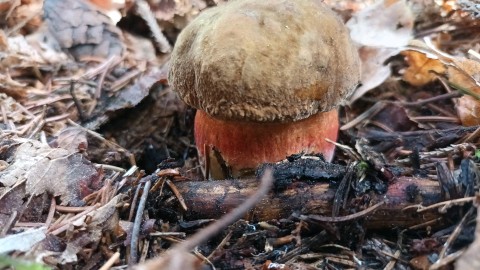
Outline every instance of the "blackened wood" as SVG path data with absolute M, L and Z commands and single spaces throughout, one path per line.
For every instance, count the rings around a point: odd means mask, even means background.
M 366 226 L 369 228 L 384 229 L 398 227 L 407 227 L 423 223 L 440 217 L 439 213 L 435 210 L 417 213 L 415 208 L 404 210 L 406 207 L 419 204 L 426 206 L 441 201 L 441 194 L 438 182 L 426 179 L 402 177 L 393 181 L 389 186 L 386 194 L 380 195 L 372 193 L 367 196 L 371 198 L 370 205 L 383 201 L 387 202 L 366 218 Z M 187 219 L 194 219 L 219 218 L 243 202 L 257 190 L 257 180 L 251 179 L 243 179 L 239 180 L 203 181 L 193 181 L 177 182 L 176 184 L 188 207 L 185 215 Z M 335 189 L 330 187 L 328 183 L 315 183 L 295 182 L 283 190 L 272 191 L 249 213 L 248 220 L 265 220 L 287 218 L 294 212 L 305 215 L 312 214 L 330 216 L 335 193 Z M 352 214 L 344 211 L 339 215 Z M 363 208 L 369 207 L 366 204 Z M 349 204 L 353 205 L 354 201 Z

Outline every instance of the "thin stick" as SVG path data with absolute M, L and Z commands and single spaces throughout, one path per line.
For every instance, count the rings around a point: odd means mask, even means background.
M 56 202 L 54 197 L 52 196 L 51 200 L 51 204 L 49 210 L 46 221 L 45 222 L 45 226 L 48 228 L 53 220 L 55 212 L 56 206 Z
M 130 253 L 129 262 L 131 265 L 138 262 L 138 245 L 140 230 L 142 222 L 143 212 L 145 208 L 146 200 L 148 196 L 148 192 L 152 183 L 149 179 L 145 184 L 143 189 L 143 193 L 140 199 L 137 210 L 132 231 L 132 237 L 130 245 Z
M 149 6 L 146 2 L 146 1 L 141 0 L 143 1 L 136 1 L 137 11 L 147 24 L 152 32 L 155 39 L 159 48 L 162 53 L 167 53 L 171 51 L 171 46 L 166 38 L 163 34 L 156 20 L 151 11 Z
M 367 110 L 361 114 L 359 115 L 354 119 L 340 127 L 340 130 L 347 130 L 354 127 L 355 126 L 362 122 L 363 120 L 371 118 L 381 111 L 387 104 L 384 102 L 377 102 L 377 103 Z
M 441 261 L 445 256 L 448 250 L 457 238 L 461 231 L 467 219 L 474 212 L 472 211 L 477 209 L 476 208 L 472 206 L 469 210 L 463 217 L 456 227 L 454 231 L 451 233 L 446 242 L 445 242 L 441 251 L 439 254 L 439 258 L 438 261 Z
M 342 222 L 353 220 L 361 217 L 368 214 L 368 213 L 372 212 L 381 206 L 386 202 L 382 201 L 362 211 L 350 215 L 339 217 L 328 217 L 324 216 L 316 215 L 301 216 L 302 219 L 310 219 L 316 221 L 325 222 L 329 222 L 333 223 Z
M 120 252 L 117 251 L 109 258 L 107 262 L 103 263 L 105 264 L 98 270 L 107 270 L 111 268 L 118 260 L 120 257 Z
M 443 210 L 445 210 L 450 207 L 454 205 L 460 205 L 465 203 L 472 202 L 474 201 L 476 197 L 472 196 L 473 197 L 469 197 L 445 201 L 427 206 L 427 207 L 420 205 L 415 205 L 409 206 L 404 208 L 403 211 L 410 208 L 417 208 L 417 212 L 423 212 L 432 209 L 444 206 Z

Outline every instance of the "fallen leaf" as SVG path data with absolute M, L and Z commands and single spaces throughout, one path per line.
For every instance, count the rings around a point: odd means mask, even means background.
M 34 245 L 45 239 L 46 235 L 46 227 L 40 227 L 40 228 L 28 230 L 21 233 L 9 235 L 3 238 L 0 238 L 0 254 L 9 252 L 14 251 L 21 251 L 25 252 L 31 250 Z
M 88 224 L 83 223 L 84 229 L 75 231 L 68 240 L 65 250 L 60 254 L 59 254 L 51 259 L 54 260 L 59 264 L 75 263 L 78 259 L 77 254 L 82 251 L 85 247 L 98 245 L 104 232 L 109 232 L 118 226 L 119 221 L 118 210 L 116 206 L 124 197 L 124 195 L 117 195 L 106 204 L 96 210 L 89 215 L 91 218 Z M 43 254 L 45 250 L 37 250 L 36 254 Z
M 391 75 L 390 66 L 385 64 L 387 59 L 399 53 L 403 47 L 412 39 L 414 18 L 413 14 L 409 7 L 404 0 L 386 0 L 370 6 L 354 14 L 352 18 L 345 24 L 350 30 L 350 35 L 359 48 L 359 52 L 362 62 L 362 72 L 361 85 L 352 95 L 348 102 L 352 103 L 370 90 L 378 86 L 386 80 Z
M 391 73 L 390 65 L 384 63 L 389 58 L 399 53 L 399 49 L 384 48 L 380 48 L 364 46 L 364 47 L 359 48 L 359 53 L 362 63 L 361 85 L 358 87 L 349 99 L 349 102 L 352 103 L 356 100 L 361 97 L 370 90 L 382 84 L 386 79 L 390 77 Z
M 413 14 L 405 0 L 387 1 L 381 1 L 356 13 L 346 24 L 350 30 L 353 41 L 363 46 L 397 48 L 402 46 L 406 46 L 412 37 L 414 18 Z
M 83 129 L 79 127 L 68 127 L 62 130 L 61 130 L 57 137 L 55 141 L 57 146 L 67 150 L 71 153 L 83 152 L 87 150 L 88 146 L 87 136 L 87 132 Z
M 82 198 L 91 193 L 94 189 L 98 188 L 100 174 L 90 162 L 84 158 L 82 154 L 76 153 L 72 154 L 68 150 L 60 148 L 50 148 L 49 146 L 33 140 L 16 139 L 14 143 L 20 143 L 9 158 L 10 164 L 5 170 L 0 172 L 0 183 L 8 187 L 11 187 L 26 180 L 26 194 L 38 195 L 46 192 L 55 196 L 60 196 L 62 205 L 83 205 Z M 14 147 L 13 144 L 9 147 Z
M 474 60 L 463 58 L 457 58 L 453 63 L 453 65 L 449 66 L 447 73 L 449 82 L 459 87 L 465 91 L 478 95 L 480 95 L 480 87 L 478 82 L 480 81 L 480 63 Z M 456 100 L 456 107 L 457 113 L 461 121 L 464 126 L 472 126 L 480 124 L 480 100 L 477 98 L 467 94 Z
M 436 79 L 436 73 L 441 74 L 445 73 L 446 69 L 443 63 L 439 59 L 421 52 L 416 51 L 412 50 L 407 50 L 402 52 L 403 57 L 404 55 L 408 66 L 403 75 L 403 79 L 410 84 L 416 86 L 422 86 L 428 84 Z
M 159 82 L 166 82 L 168 72 L 168 68 L 153 68 L 144 74 L 140 74 L 133 84 L 127 86 L 116 92 L 114 96 L 108 97 L 96 107 L 89 122 L 84 126 L 90 129 L 94 130 L 96 129 L 106 122 L 117 113 L 125 109 L 132 108 L 136 106 L 148 96 L 152 88 Z

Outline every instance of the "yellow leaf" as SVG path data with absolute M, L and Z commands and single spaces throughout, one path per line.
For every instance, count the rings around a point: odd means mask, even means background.
M 437 59 L 430 58 L 423 53 L 416 51 L 411 50 L 402 52 L 405 57 L 406 61 L 409 65 L 405 72 L 403 76 L 404 80 L 412 85 L 417 86 L 422 86 L 431 82 L 436 79 L 435 73 L 443 74 L 446 70 L 443 63 Z

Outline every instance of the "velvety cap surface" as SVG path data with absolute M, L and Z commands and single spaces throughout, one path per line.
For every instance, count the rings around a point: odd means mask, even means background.
M 348 31 L 336 14 L 319 0 L 231 0 L 227 4 L 204 11 L 185 28 L 179 36 L 172 54 L 169 78 L 170 83 L 186 103 L 214 117 L 226 120 L 241 120 L 262 122 L 269 121 L 289 121 L 303 119 L 318 112 L 330 110 L 342 102 L 356 86 L 360 77 L 360 63 L 357 52 L 350 39 Z

